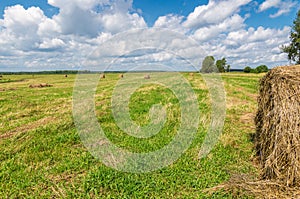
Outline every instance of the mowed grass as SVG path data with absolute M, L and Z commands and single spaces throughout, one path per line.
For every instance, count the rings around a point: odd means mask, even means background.
M 207 196 L 202 190 L 216 186 L 229 179 L 231 175 L 244 173 L 256 176 L 257 171 L 252 162 L 254 156 L 253 145 L 251 138 L 255 130 L 253 119 L 256 111 L 256 99 L 260 75 L 233 73 L 222 75 L 227 96 L 227 113 L 223 133 L 220 137 L 218 143 L 207 157 L 199 160 L 198 154 L 210 123 L 210 103 L 209 92 L 200 74 L 190 75 L 184 72 L 182 75 L 189 81 L 198 99 L 199 109 L 201 113 L 198 131 L 192 145 L 178 160 L 168 167 L 153 172 L 136 174 L 117 171 L 108 167 L 92 156 L 82 143 L 73 120 L 72 109 L 72 102 L 73 88 L 76 75 L 70 75 L 66 78 L 62 75 L 16 75 L 4 76 L 0 83 L 0 101 L 0 198 L 102 198 L 231 198 L 235 196 L 221 191 Z M 180 107 L 174 93 L 163 86 L 151 84 L 146 84 L 140 88 L 131 96 L 129 105 L 131 118 L 136 124 L 146 125 L 150 122 L 149 111 L 153 104 L 160 104 L 166 108 L 168 118 L 164 126 L 158 134 L 150 138 L 144 139 L 139 139 L 128 135 L 116 126 L 111 110 L 111 97 L 115 86 L 119 79 L 118 74 L 107 74 L 105 79 L 101 79 L 95 95 L 95 104 L 97 118 L 107 136 L 115 145 L 134 152 L 148 152 L 158 150 L 170 142 L 175 135 L 180 125 Z M 29 84 L 48 83 L 54 87 L 38 88 L 29 88 Z M 140 74 L 142 79 L 145 74 Z

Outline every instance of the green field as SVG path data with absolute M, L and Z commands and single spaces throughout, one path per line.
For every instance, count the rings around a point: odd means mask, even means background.
M 117 171 L 104 165 L 90 154 L 81 141 L 73 120 L 72 109 L 72 102 L 73 88 L 76 75 L 70 75 L 66 78 L 62 75 L 18 75 L 4 76 L 0 83 L 0 198 L 122 198 L 235 198 L 235 193 L 216 192 L 212 195 L 206 195 L 203 190 L 216 186 L 226 181 L 234 174 L 247 174 L 255 176 L 259 173 L 253 162 L 254 154 L 252 136 L 255 131 L 254 118 L 257 106 L 256 99 L 258 91 L 258 82 L 262 75 L 238 73 L 227 73 L 222 75 L 227 96 L 227 113 L 223 132 L 218 143 L 207 157 L 199 160 L 198 154 L 210 123 L 210 102 L 208 90 L 200 74 L 192 76 L 187 73 L 182 74 L 190 83 L 197 96 L 201 113 L 199 126 L 197 134 L 190 148 L 172 165 L 153 172 L 137 174 Z M 175 135 L 179 124 L 179 105 L 175 95 L 169 90 L 162 86 L 149 84 L 140 88 L 131 96 L 129 105 L 131 118 L 139 125 L 146 125 L 149 121 L 149 110 L 153 104 L 160 104 L 167 107 L 168 113 L 168 119 L 160 133 L 150 138 L 144 139 L 138 139 L 127 135 L 118 128 L 111 113 L 111 98 L 114 87 L 119 79 L 119 74 L 107 74 L 105 79 L 101 80 L 96 92 L 95 103 L 97 118 L 107 136 L 115 145 L 136 152 L 147 152 L 157 150 L 170 142 Z M 29 84 L 39 84 L 42 83 L 52 84 L 54 87 L 36 88 L 29 88 Z

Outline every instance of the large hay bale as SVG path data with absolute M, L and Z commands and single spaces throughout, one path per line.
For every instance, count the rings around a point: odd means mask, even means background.
M 256 125 L 256 132 L 255 139 L 256 147 L 262 169 L 262 178 L 264 179 L 280 181 L 290 187 L 300 185 L 300 66 L 288 66 L 284 67 L 277 67 L 268 72 L 262 79 L 260 83 L 260 94 L 258 100 L 258 111 L 255 119 Z

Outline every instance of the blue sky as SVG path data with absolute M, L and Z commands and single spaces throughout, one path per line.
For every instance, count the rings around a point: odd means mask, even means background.
M 76 0 L 2 0 L 0 4 L 0 71 L 26 71 L 72 69 L 77 69 L 79 65 L 86 64 L 88 58 L 95 49 L 102 49 L 109 42 L 110 46 L 97 56 L 103 65 L 107 64 L 108 58 L 128 55 L 121 65 L 128 63 L 144 64 L 151 63 L 172 63 L 174 53 L 185 58 L 192 63 L 200 62 L 205 55 L 212 55 L 219 59 L 225 56 L 233 68 L 243 68 L 247 65 L 254 67 L 261 64 L 265 64 L 271 67 L 288 64 L 285 54 L 280 52 L 279 46 L 288 43 L 290 28 L 299 8 L 299 3 L 295 0 L 261 0 L 257 1 L 245 0 L 145 0 L 88 0 L 84 1 Z M 131 55 L 129 49 L 136 51 L 128 45 L 135 45 L 136 49 L 149 47 L 160 49 L 135 57 Z M 114 39 L 117 35 L 135 29 L 144 29 L 149 38 L 131 33 L 125 35 L 123 41 Z M 170 32 L 159 31 L 150 34 L 154 27 L 166 29 Z M 138 42 L 136 38 L 143 39 L 145 47 Z M 197 46 L 190 43 L 192 39 Z M 123 44 L 121 49 L 119 43 Z

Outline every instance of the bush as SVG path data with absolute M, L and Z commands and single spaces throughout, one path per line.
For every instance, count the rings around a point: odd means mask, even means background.
M 255 68 L 254 69 L 248 66 L 245 67 L 244 70 L 245 73 L 261 73 L 268 72 L 269 70 L 267 66 L 265 65 L 261 65 Z
M 261 65 L 256 68 L 256 69 L 258 73 L 262 73 L 267 72 L 269 71 L 268 67 L 265 65 Z
M 252 69 L 250 69 L 252 68 L 248 66 L 244 68 L 244 72 L 246 73 L 250 73 Z

